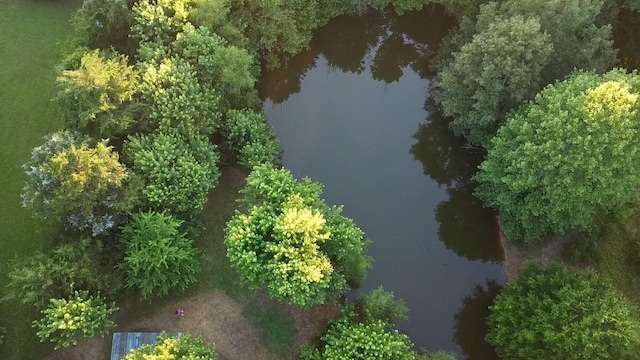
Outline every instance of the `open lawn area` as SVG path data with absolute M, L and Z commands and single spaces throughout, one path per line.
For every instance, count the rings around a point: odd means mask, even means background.
M 20 166 L 28 160 L 32 148 L 40 144 L 43 136 L 61 128 L 62 124 L 55 106 L 51 101 L 53 94 L 54 66 L 61 60 L 63 49 L 59 44 L 70 32 L 69 16 L 82 4 L 80 0 L 0 0 L 0 101 L 0 145 L 1 153 L 0 170 L 3 175 L 0 179 L 0 241 L 2 248 L 0 255 L 0 288 L 4 289 L 6 280 L 7 260 L 28 255 L 48 244 L 52 233 L 49 227 L 35 220 L 29 211 L 21 207 L 20 194 L 26 178 Z M 4 344 L 0 345 L 0 358 L 9 360 L 16 359 L 39 359 L 51 346 L 39 344 L 30 322 L 37 314 L 11 303 L 0 303 L 0 311 L 3 315 L 0 324 L 7 329 Z

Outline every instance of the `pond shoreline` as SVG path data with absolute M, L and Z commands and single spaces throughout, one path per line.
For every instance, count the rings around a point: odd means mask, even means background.
M 566 267 L 575 267 L 570 264 L 564 259 L 563 254 L 567 243 L 575 237 L 576 231 L 571 230 L 565 234 L 554 236 L 546 240 L 542 240 L 528 244 L 522 243 L 520 244 L 509 241 L 502 230 L 502 222 L 499 214 L 496 218 L 500 241 L 503 250 L 505 271 L 507 275 L 507 282 L 513 278 L 531 262 L 536 263 L 545 268 L 553 264 L 560 264 Z

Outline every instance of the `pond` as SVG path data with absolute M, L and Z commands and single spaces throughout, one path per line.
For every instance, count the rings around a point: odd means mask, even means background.
M 506 279 L 494 213 L 484 208 L 473 195 L 474 184 L 471 178 L 483 156 L 482 150 L 468 148 L 448 131 L 448 122 L 438 111 L 431 98 L 429 65 L 443 37 L 454 23 L 438 6 L 399 16 L 389 13 L 369 13 L 360 18 L 340 17 L 316 32 L 309 49 L 295 57 L 280 69 L 263 72 L 260 89 L 268 118 L 282 144 L 284 165 L 298 177 L 307 176 L 325 185 L 323 196 L 329 205 L 345 204 L 344 214 L 354 219 L 372 242 L 368 250 L 374 259 L 374 266 L 358 293 L 382 286 L 404 300 L 409 308 L 409 320 L 398 323 L 399 330 L 408 334 L 418 349 L 454 351 L 462 359 L 497 359 L 491 347 L 484 342 L 486 310 Z

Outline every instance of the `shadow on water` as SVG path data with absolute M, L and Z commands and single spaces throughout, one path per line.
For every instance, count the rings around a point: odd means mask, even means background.
M 414 137 L 417 141 L 410 150 L 416 160 L 421 162 L 425 174 L 442 186 L 446 186 L 448 200 L 440 202 L 436 209 L 436 219 L 439 224 L 438 236 L 447 248 L 470 260 L 490 261 L 498 263 L 504 260 L 502 250 L 499 243 L 491 240 L 498 238 L 498 230 L 495 222 L 496 212 L 484 208 L 481 201 L 474 196 L 473 192 L 477 184 L 472 179 L 484 157 L 484 150 L 467 146 L 463 138 L 454 136 L 448 128 L 449 123 L 430 97 L 424 105 L 428 113 L 427 123 L 420 126 Z
M 624 9 L 619 14 L 617 18 L 613 33 L 614 37 L 614 47 L 619 49 L 618 54 L 620 65 L 630 71 L 636 69 L 636 70 L 640 69 L 640 37 L 637 35 L 640 34 L 640 12 L 636 12 Z
M 434 76 L 429 65 L 436 53 L 441 40 L 456 22 L 446 14 L 441 6 L 427 6 L 421 11 L 410 12 L 400 17 L 391 12 L 379 12 L 371 11 L 357 18 L 346 16 L 337 17 L 320 29 L 316 31 L 308 49 L 286 61 L 285 65 L 278 69 L 269 70 L 263 69 L 261 82 L 258 87 L 262 100 L 268 99 L 277 104 L 284 102 L 292 95 L 300 92 L 300 85 L 307 72 L 315 67 L 320 56 L 324 57 L 329 67 L 347 73 L 360 74 L 369 69 L 374 79 L 388 84 L 398 81 L 403 74 L 405 68 L 409 67 L 424 79 Z
M 490 314 L 489 306 L 492 305 L 495 298 L 502 289 L 502 286 L 493 280 L 487 280 L 485 285 L 476 284 L 473 289 L 471 294 L 462 299 L 462 305 L 455 315 L 454 336 L 455 340 L 461 347 L 463 352 L 466 356 L 467 360 L 500 360 L 492 346 L 484 340 L 488 330 L 486 319 Z

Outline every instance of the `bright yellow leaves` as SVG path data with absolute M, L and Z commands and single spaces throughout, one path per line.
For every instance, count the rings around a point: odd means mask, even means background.
M 324 283 L 334 270 L 328 257 L 320 251 L 318 244 L 330 238 L 330 232 L 326 230 L 324 217 L 321 213 L 306 206 L 301 196 L 293 193 L 284 204 L 282 213 L 276 220 L 274 227 L 274 237 L 280 241 L 268 247 L 274 252 L 274 260 L 279 262 L 278 266 L 282 275 L 295 278 L 304 283 Z
M 77 196 L 88 191 L 94 191 L 101 192 L 107 190 L 110 186 L 121 187 L 127 175 L 123 166 L 119 161 L 118 154 L 103 142 L 98 143 L 96 147 L 91 148 L 84 144 L 78 147 L 73 145 L 67 150 L 55 154 L 51 159 L 48 170 L 61 184 L 61 190 L 74 196 Z
M 629 85 L 616 81 L 608 81 L 586 91 L 585 102 L 585 111 L 591 116 L 601 118 L 604 116 L 609 117 L 621 117 L 626 113 L 632 111 L 638 101 L 639 96 L 630 91 Z

